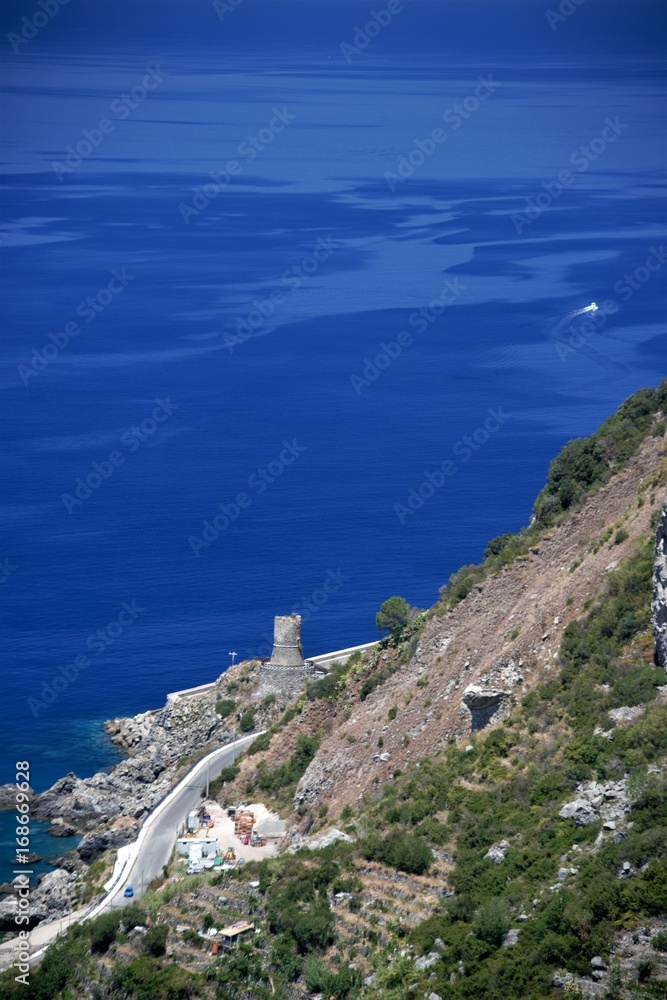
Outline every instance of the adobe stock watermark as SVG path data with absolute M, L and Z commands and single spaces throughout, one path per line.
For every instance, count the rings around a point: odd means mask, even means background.
M 230 503 L 218 503 L 218 513 L 211 518 L 203 521 L 201 535 L 192 534 L 188 538 L 188 542 L 195 556 L 198 557 L 203 549 L 208 549 L 232 523 L 236 522 L 243 511 L 250 507 L 255 499 L 263 494 L 296 460 L 307 449 L 297 443 L 296 438 L 291 441 L 282 440 L 282 449 L 275 458 L 268 462 L 266 466 L 257 468 L 247 479 L 247 488 L 253 492 L 240 491 Z
M 511 220 L 518 235 L 525 227 L 531 225 L 568 189 L 576 182 L 576 176 L 568 168 L 560 171 L 557 177 L 550 181 L 542 181 L 543 190 L 533 197 L 525 198 L 526 206 L 523 212 L 511 214 Z M 569 163 L 580 173 L 584 173 L 619 137 L 630 125 L 621 121 L 620 117 L 616 115 L 615 119 L 606 118 L 601 133 L 586 145 L 582 145 L 569 156 Z
M 404 524 L 408 517 L 412 516 L 419 510 L 458 472 L 458 466 L 453 459 L 447 458 L 433 470 L 425 472 L 423 481 L 416 487 L 410 488 L 404 504 L 394 503 L 393 509 L 400 524 Z M 513 415 L 503 412 L 502 406 L 487 409 L 487 417 L 476 429 L 456 442 L 451 449 L 452 454 L 461 460 L 461 464 L 466 464 Z
M 42 711 L 53 704 L 61 694 L 69 688 L 78 678 L 81 673 L 92 665 L 96 657 L 103 653 L 144 613 L 145 609 L 137 606 L 136 601 L 122 602 L 119 614 L 103 628 L 97 630 L 89 635 L 85 642 L 86 653 L 80 653 L 69 663 L 60 666 L 48 681 L 44 681 L 39 692 L 40 697 L 29 696 L 26 701 L 33 717 L 37 718 Z
M 164 401 L 159 399 L 155 400 L 156 405 L 150 415 L 141 420 L 139 424 L 133 425 L 120 435 L 119 443 L 125 451 L 117 448 L 109 452 L 106 458 L 92 463 L 90 471 L 83 477 L 77 477 L 72 493 L 63 493 L 61 499 L 70 516 L 76 507 L 80 507 L 107 480 L 125 463 L 127 456 L 135 452 L 156 433 L 159 426 L 166 422 L 179 406 L 167 397 Z
M 10 562 L 9 558 L 6 558 L 0 562 L 0 584 L 6 582 L 18 569 L 18 567 Z
M 287 299 L 288 294 L 299 289 L 302 284 L 317 273 L 321 265 L 331 257 L 335 250 L 345 245 L 340 241 L 335 240 L 330 236 L 318 240 L 312 252 L 283 272 L 280 283 L 274 287 L 266 298 L 253 300 L 253 308 L 244 316 L 237 316 L 235 332 L 224 331 L 223 339 L 224 345 L 232 354 L 234 349 L 253 336 Z
M 192 187 L 193 197 L 190 203 L 180 202 L 178 208 L 184 223 L 189 224 L 192 218 L 196 218 L 210 203 L 229 187 L 233 178 L 240 175 L 247 164 L 253 162 L 275 139 L 290 124 L 296 119 L 297 115 L 288 111 L 287 106 L 280 108 L 274 107 L 272 116 L 267 125 L 259 130 L 256 134 L 248 136 L 238 144 L 236 152 L 241 159 L 231 159 L 219 170 L 210 171 L 208 176 L 212 178 L 212 183 Z
M 391 192 L 395 192 L 400 184 L 411 178 L 417 169 L 441 147 L 449 139 L 449 133 L 440 127 L 436 127 L 424 138 L 414 140 L 412 150 L 398 158 L 395 171 L 385 171 L 384 177 Z M 491 74 L 486 78 L 480 75 L 473 93 L 460 102 L 456 102 L 442 114 L 442 119 L 452 132 L 457 131 L 502 84 L 493 80 Z
M 370 44 L 373 39 L 377 38 L 384 29 L 389 26 L 395 17 L 403 12 L 405 8 L 404 0 L 390 0 L 386 5 L 378 10 L 370 10 L 367 22 L 362 25 L 355 26 L 354 34 L 352 43 L 342 42 L 339 45 L 340 52 L 348 65 L 352 62 L 352 57 L 361 55 Z
M 569 357 L 585 346 L 590 345 L 591 339 L 606 325 L 608 317 L 618 312 L 621 308 L 614 298 L 605 299 L 594 311 L 587 310 L 584 318 L 578 317 L 567 327 L 568 339 L 556 341 L 555 349 L 561 361 L 565 363 Z M 656 248 L 650 246 L 647 258 L 631 272 L 614 282 L 613 289 L 625 305 L 667 262 L 667 253 L 662 245 Z
M 68 4 L 71 0 L 38 0 L 37 7 L 31 17 L 24 16 L 21 21 L 20 33 L 14 32 L 8 32 L 7 39 L 14 53 L 19 54 L 21 48 L 36 37 L 39 33 L 58 13 L 62 7 Z
M 232 13 L 236 9 L 245 1 L 243 0 L 213 0 L 213 7 L 220 21 L 224 22 L 225 17 L 228 13 Z
M 17 371 L 24 386 L 28 385 L 30 380 L 46 369 L 51 362 L 55 361 L 75 337 L 81 335 L 82 327 L 79 322 L 73 320 L 66 323 L 63 329 L 47 335 L 50 342 L 45 344 L 40 348 L 32 348 L 31 363 L 17 365 Z M 112 269 L 109 281 L 93 295 L 89 295 L 78 304 L 74 314 L 87 325 L 93 322 L 131 282 L 135 280 L 135 275 L 128 274 L 125 267 Z
M 545 16 L 552 31 L 555 31 L 558 25 L 567 21 L 572 15 L 586 0 L 561 0 L 557 10 L 547 9 L 545 12 Z
M 348 378 L 356 395 L 360 396 L 364 388 L 369 386 L 379 378 L 383 371 L 387 370 L 402 353 L 404 349 L 412 345 L 414 338 L 408 330 L 402 330 L 389 342 L 380 342 L 378 353 L 372 359 L 364 358 L 361 374 L 352 373 Z M 412 312 L 408 318 L 408 325 L 419 334 L 423 333 L 445 310 L 457 300 L 467 287 L 458 277 L 451 278 L 447 277 L 438 296 L 428 304 Z
M 308 621 L 328 603 L 329 599 L 341 589 L 352 578 L 344 573 L 338 567 L 336 570 L 328 569 L 322 584 L 307 596 L 302 596 L 289 613 L 295 615 L 301 615 L 302 624 Z M 273 648 L 273 636 L 267 632 L 262 637 L 265 644 L 247 654 L 247 659 L 264 659 L 270 656 Z
M 104 117 L 91 129 L 82 129 L 80 138 L 75 145 L 69 145 L 65 147 L 64 161 L 52 161 L 51 166 L 59 182 L 76 169 L 101 146 L 107 136 L 115 131 L 117 122 L 124 120 L 162 83 L 167 72 L 159 73 L 160 66 L 153 68 L 147 66 L 145 75 L 140 83 L 134 86 L 129 93 L 123 93 L 110 104 L 109 113 L 112 117 Z

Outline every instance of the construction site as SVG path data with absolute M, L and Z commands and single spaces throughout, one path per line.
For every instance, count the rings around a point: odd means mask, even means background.
M 188 860 L 188 873 L 194 874 L 210 868 L 226 869 L 275 855 L 285 835 L 286 823 L 260 803 L 242 804 L 225 809 L 218 803 L 211 800 L 204 800 L 199 808 L 188 815 L 183 834 L 177 839 L 177 854 Z

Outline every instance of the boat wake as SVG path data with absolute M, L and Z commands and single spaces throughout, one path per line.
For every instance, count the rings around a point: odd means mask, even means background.
M 599 308 L 595 302 L 593 302 L 589 305 L 580 309 L 574 310 L 569 313 L 559 321 L 552 333 L 557 334 L 561 328 L 567 324 L 573 319 L 581 315 L 596 312 Z

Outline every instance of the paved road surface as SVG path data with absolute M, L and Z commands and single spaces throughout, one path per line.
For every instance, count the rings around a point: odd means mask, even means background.
M 42 959 L 45 948 L 73 923 L 87 917 L 97 916 L 113 907 L 128 905 L 130 901 L 123 896 L 124 888 L 130 884 L 134 889 L 134 899 L 140 898 L 151 880 L 162 873 L 162 867 L 169 861 L 178 833 L 188 814 L 201 799 L 201 790 L 206 785 L 207 777 L 212 780 L 219 775 L 222 769 L 232 763 L 241 750 L 259 734 L 255 732 L 209 754 L 172 790 L 164 801 L 149 815 L 140 832 L 137 856 L 128 870 L 124 871 L 116 884 L 102 902 L 75 912 L 59 920 L 40 925 L 30 932 L 31 963 Z M 11 940 L 0 945 L 0 969 L 4 969 L 14 961 L 14 946 Z
M 151 880 L 162 873 L 163 866 L 169 861 L 179 833 L 189 812 L 201 802 L 201 793 L 206 784 L 207 774 L 211 781 L 219 775 L 223 768 L 233 763 L 236 757 L 247 744 L 257 737 L 257 733 L 236 741 L 234 745 L 221 748 L 209 763 L 204 762 L 189 775 L 179 787 L 178 793 L 169 802 L 151 824 L 139 851 L 138 857 L 121 881 L 116 892 L 108 896 L 107 907 L 127 906 L 130 901 L 123 896 L 124 888 L 129 885 L 134 888 L 134 898 L 140 898 Z

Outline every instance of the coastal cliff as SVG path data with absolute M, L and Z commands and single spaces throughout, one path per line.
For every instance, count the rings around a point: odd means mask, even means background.
M 374 1000 L 414 994 L 452 1000 L 487 993 L 500 976 L 507 997 L 601 996 L 620 982 L 658 981 L 667 975 L 667 959 L 656 942 L 667 941 L 664 834 L 667 769 L 667 678 L 664 671 L 667 632 L 667 448 L 664 433 L 667 384 L 630 399 L 592 438 L 573 443 L 553 462 L 529 528 L 490 541 L 482 564 L 463 567 L 442 589 L 435 606 L 313 683 L 291 703 L 272 695 L 258 700 L 259 663 L 240 663 L 221 676 L 212 689 L 129 719 L 111 720 L 107 730 L 129 755 L 115 769 L 81 780 L 70 774 L 33 800 L 35 815 L 84 834 L 74 859 L 42 882 L 36 919 L 47 919 L 97 892 L 115 847 L 135 837 L 143 818 L 194 760 L 243 731 L 265 730 L 211 790 L 223 805 L 261 801 L 289 821 L 281 857 L 186 883 L 176 863 L 148 891 L 144 901 L 151 919 L 164 924 L 173 963 L 194 991 L 198 974 L 213 967 L 198 951 L 203 908 L 216 923 L 252 918 L 261 931 L 242 974 L 232 958 L 213 961 L 234 1000 L 271 995 L 290 1000 L 318 990 L 326 995 Z M 111 938 L 115 961 L 125 970 L 137 959 L 132 944 Z M 12 899 L 7 893 L 0 915 L 11 915 Z

